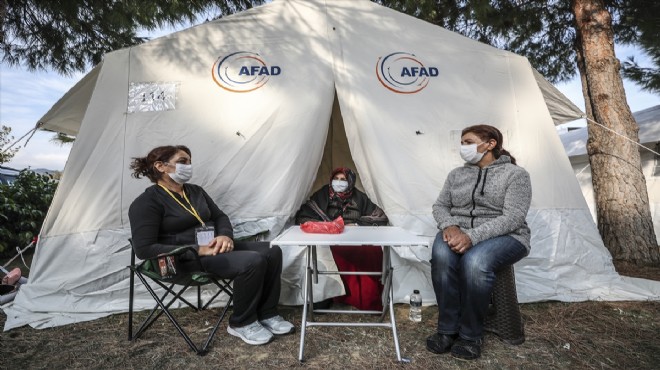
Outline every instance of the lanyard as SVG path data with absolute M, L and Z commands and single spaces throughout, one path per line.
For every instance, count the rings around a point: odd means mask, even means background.
M 190 209 L 187 207 L 178 199 L 171 193 L 171 191 L 164 186 L 160 184 L 157 184 L 161 187 L 182 207 L 192 215 L 200 222 L 202 226 L 206 226 L 196 210 L 194 208 L 191 203 L 188 199 L 185 193 L 185 189 L 183 192 L 183 196 L 186 201 L 190 207 Z

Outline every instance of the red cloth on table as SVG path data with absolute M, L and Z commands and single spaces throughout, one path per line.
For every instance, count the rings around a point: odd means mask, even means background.
M 382 297 L 383 286 L 380 280 L 380 276 L 356 275 L 340 275 L 345 287 L 347 294 L 343 296 L 335 297 L 335 301 L 351 305 L 361 310 L 383 310 L 381 295 Z M 331 246 L 330 248 L 339 271 L 347 272 L 351 271 L 382 272 L 382 261 L 383 255 L 381 246 Z

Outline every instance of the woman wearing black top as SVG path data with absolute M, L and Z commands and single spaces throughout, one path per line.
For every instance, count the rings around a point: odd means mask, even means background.
M 375 226 L 388 224 L 388 220 L 383 210 L 369 199 L 365 193 L 355 188 L 357 177 L 354 171 L 348 168 L 338 168 L 332 171 L 329 183 L 314 193 L 307 202 L 302 205 L 296 216 L 296 223 L 301 224 L 308 221 L 328 221 L 341 216 L 346 224 L 352 225 Z M 349 304 L 361 310 L 382 310 L 382 294 L 383 286 L 378 277 L 366 275 L 345 275 L 340 275 L 346 291 L 346 295 L 333 299 L 339 302 Z M 332 254 L 339 271 L 360 271 L 364 272 L 381 271 L 382 267 L 382 248 L 378 246 L 330 246 Z M 334 300 L 331 298 L 314 304 L 314 308 L 329 308 Z
M 193 246 L 198 253 L 203 269 L 222 278 L 234 278 L 234 310 L 229 319 L 228 332 L 249 344 L 255 345 L 269 343 L 273 338 L 273 334 L 286 334 L 294 332 L 294 326 L 278 315 L 277 308 L 280 292 L 280 277 L 282 266 L 282 255 L 279 247 L 260 242 L 234 242 L 232 225 L 227 215 L 222 212 L 206 192 L 199 186 L 187 183 L 192 176 L 191 153 L 186 146 L 163 146 L 152 149 L 147 156 L 133 159 L 131 166 L 134 178 L 147 177 L 155 184 L 135 199 L 128 210 L 135 253 L 140 259 L 149 259 L 183 246 Z M 182 270 L 198 270 L 196 257 L 184 254 L 177 262 Z

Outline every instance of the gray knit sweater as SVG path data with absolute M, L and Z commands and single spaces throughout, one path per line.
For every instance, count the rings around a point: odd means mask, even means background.
M 468 235 L 474 245 L 482 241 L 498 236 L 509 235 L 522 243 L 530 251 L 530 230 L 525 219 L 530 206 L 532 193 L 530 178 L 526 170 L 521 167 L 511 164 L 509 156 L 503 155 L 495 161 L 482 169 L 475 165 L 467 164 L 451 171 L 448 176 L 437 200 L 433 206 L 433 215 L 440 231 L 452 225 L 457 226 Z

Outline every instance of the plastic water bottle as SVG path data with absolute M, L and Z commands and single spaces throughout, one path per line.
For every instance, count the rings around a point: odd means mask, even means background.
M 414 290 L 412 295 L 410 297 L 410 302 L 409 319 L 414 322 L 421 322 L 422 316 L 422 297 L 419 290 Z

